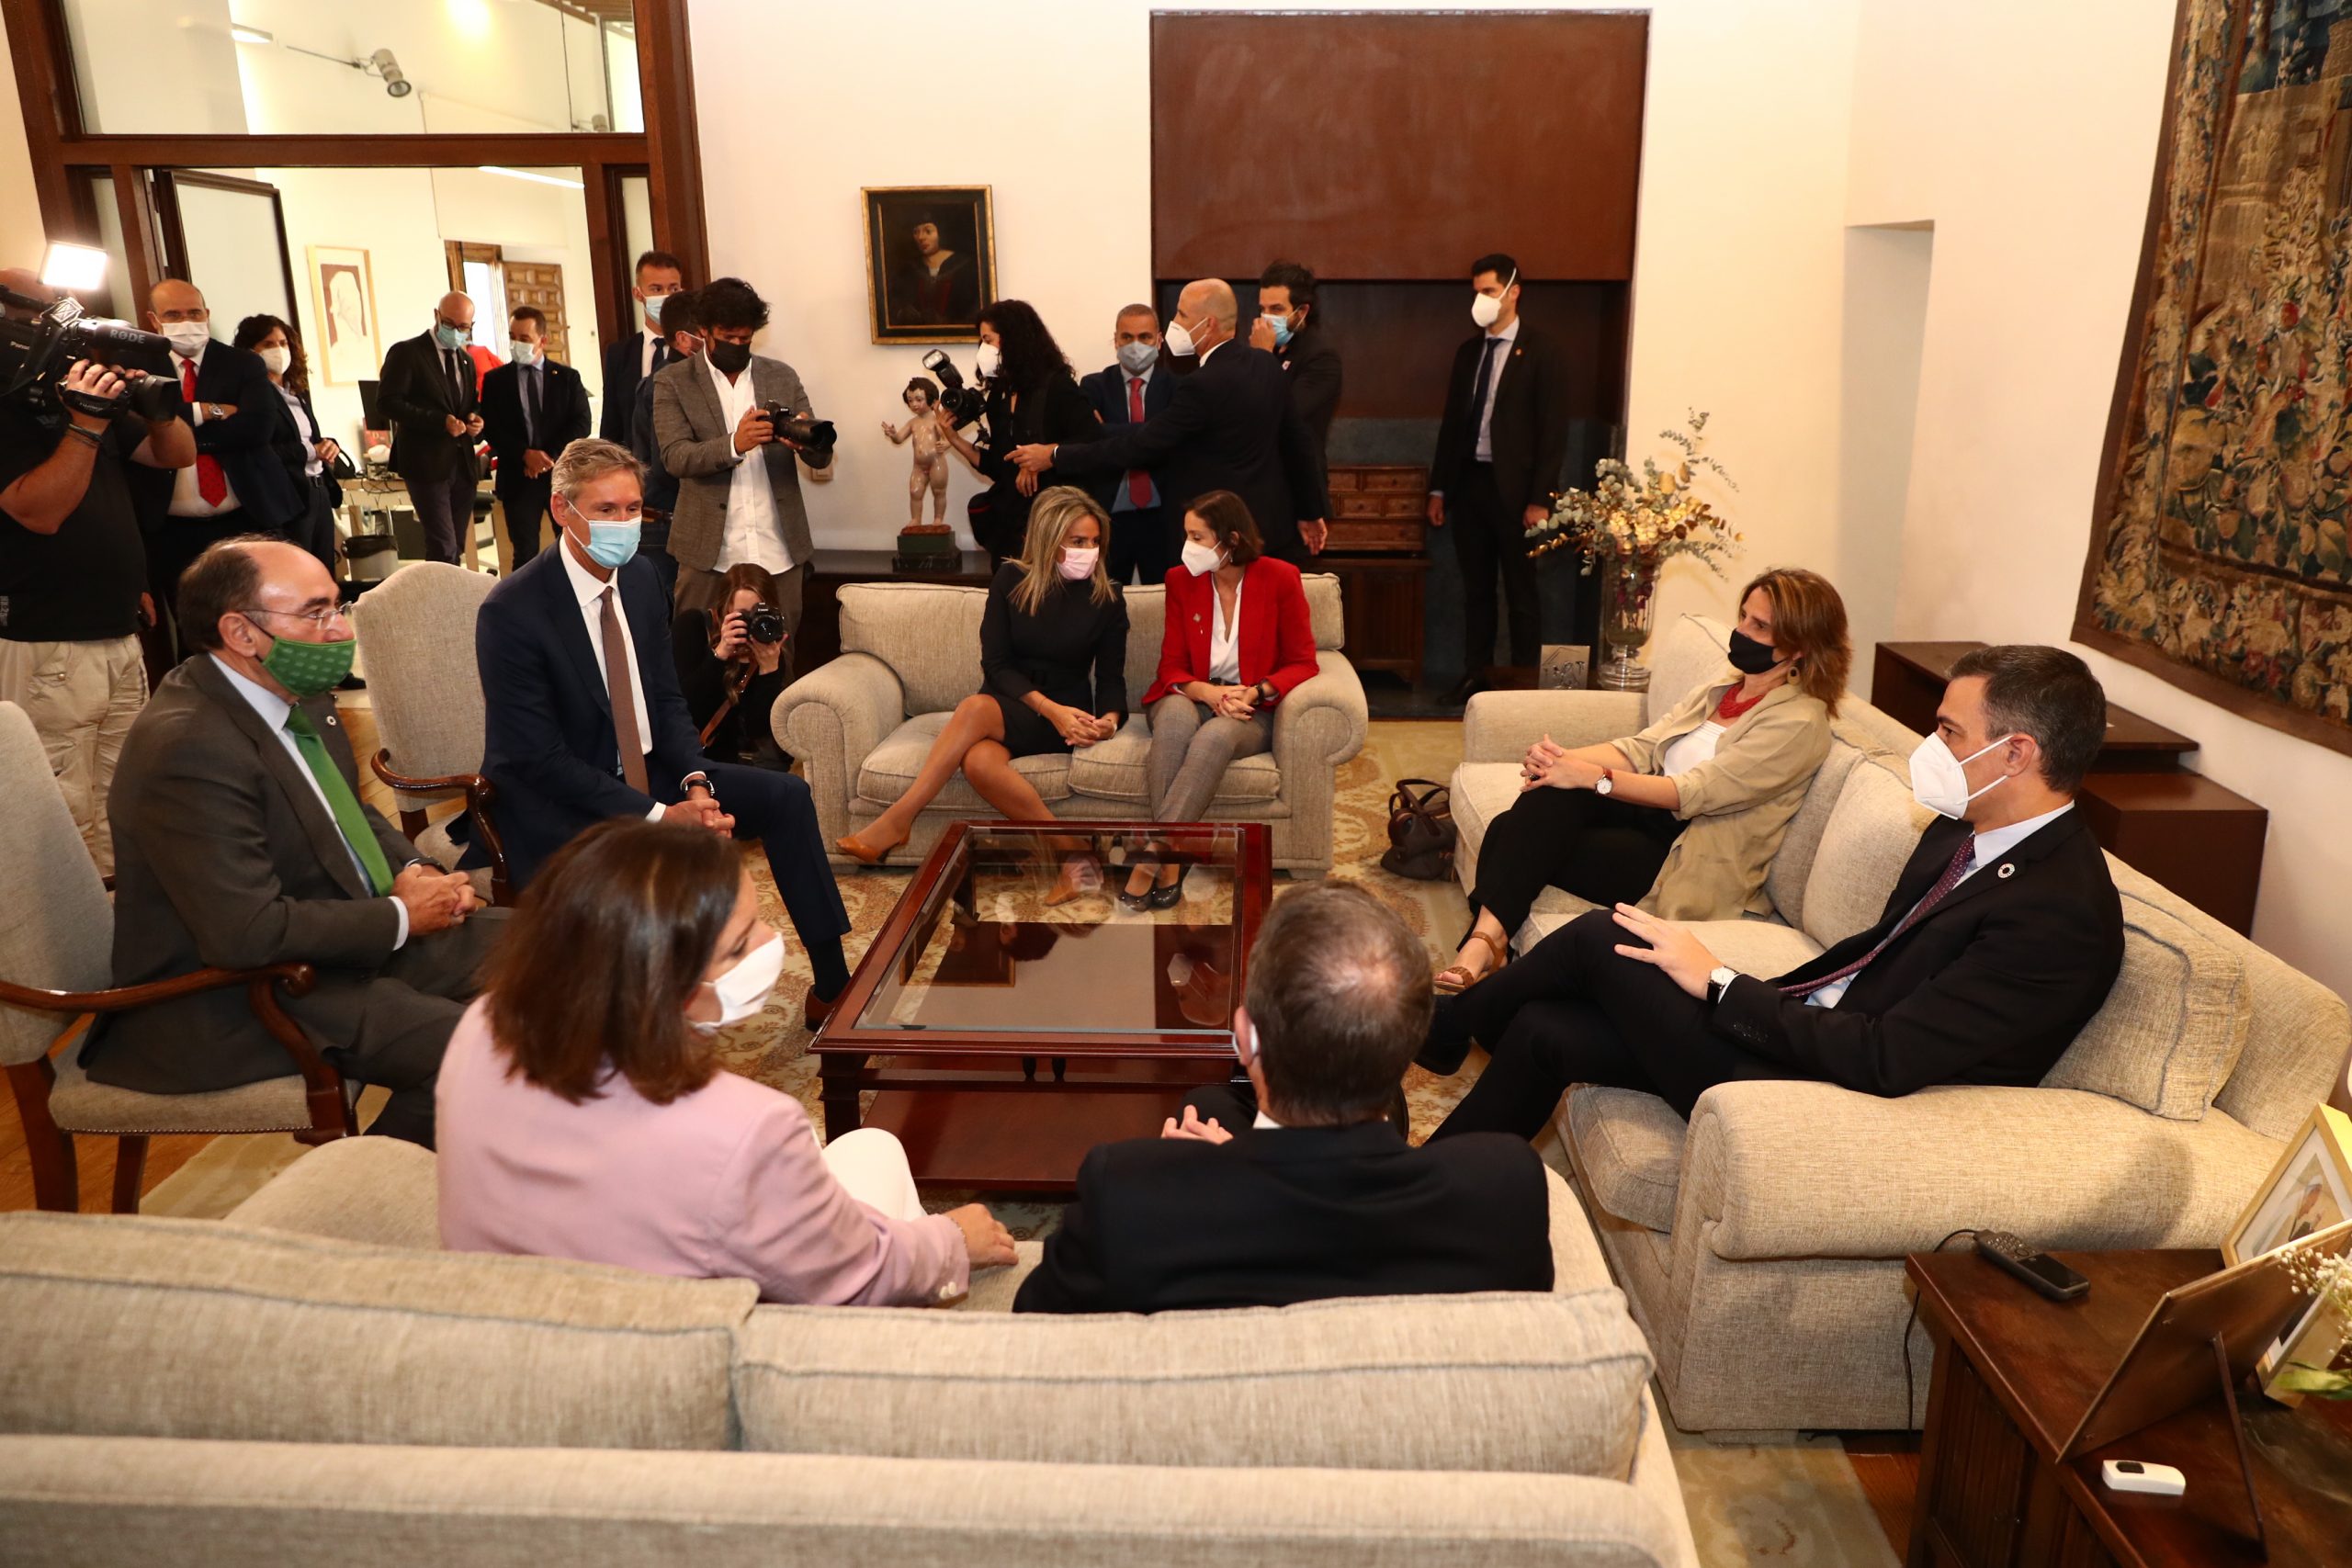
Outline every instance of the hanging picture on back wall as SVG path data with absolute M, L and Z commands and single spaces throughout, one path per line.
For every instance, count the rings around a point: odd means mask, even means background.
M 308 261 L 316 310 L 309 347 L 317 359 L 325 383 L 345 385 L 377 378 L 383 364 L 368 251 L 363 249 L 314 245 L 308 248 Z
M 2352 496 L 2352 7 L 2298 0 L 2181 0 L 2144 246 L 2110 421 L 2075 636 L 2259 722 L 2352 753 L 2352 563 L 2346 539 Z
M 990 187 L 869 187 L 863 191 L 872 341 L 877 344 L 970 344 L 976 336 L 979 308 L 996 299 Z

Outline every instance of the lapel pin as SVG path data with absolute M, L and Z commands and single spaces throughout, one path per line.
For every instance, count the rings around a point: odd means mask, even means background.
M 2016 868 L 2012 863 L 2004 863 L 1998 867 L 1996 874 L 2000 879 L 2007 879 L 2014 875 Z
M 333 714 L 326 716 L 325 722 L 329 727 L 333 727 L 336 725 L 337 719 Z

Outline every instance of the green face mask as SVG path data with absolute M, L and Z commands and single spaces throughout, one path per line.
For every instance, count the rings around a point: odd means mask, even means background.
M 278 636 L 262 660 L 264 669 L 288 691 L 300 697 L 331 691 L 351 673 L 356 649 L 356 638 L 346 637 L 337 641 L 306 642 Z

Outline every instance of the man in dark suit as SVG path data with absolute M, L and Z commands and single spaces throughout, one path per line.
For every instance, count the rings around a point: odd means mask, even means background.
M 175 603 L 180 574 L 207 547 L 221 539 L 247 534 L 287 534 L 306 521 L 308 508 L 275 441 L 289 423 L 259 355 L 211 338 L 205 296 L 191 283 L 174 279 L 158 283 L 151 292 L 146 325 L 172 341 L 172 364 L 182 391 L 181 417 L 191 424 L 198 456 L 193 468 L 135 469 L 155 592 L 168 606 Z M 283 432 L 299 452 L 299 445 L 288 428 Z
M 313 988 L 283 1003 L 345 1077 L 394 1091 L 369 1131 L 432 1145 L 435 1077 L 447 1040 L 504 925 L 504 911 L 481 908 L 466 876 L 443 873 L 359 797 L 355 760 L 330 694 L 350 664 L 353 633 L 337 605 L 337 585 L 316 558 L 292 544 L 249 537 L 214 544 L 189 568 L 180 587 L 184 635 L 197 654 L 165 678 L 130 730 L 114 777 L 109 802 L 116 865 L 114 984 L 135 987 L 215 967 L 237 969 L 299 962 L 317 966 Z M 240 988 L 201 992 L 119 1016 L 93 1033 L 82 1058 L 92 1080 L 153 1093 L 206 1092 L 288 1074 L 291 1061 L 258 1025 Z
M 1198 363 L 1192 374 L 1180 376 L 1167 407 L 1137 426 L 1112 432 L 1091 443 L 1032 444 L 1014 448 L 1013 459 L 1033 475 L 1053 468 L 1073 480 L 1143 468 L 1155 475 L 1171 509 L 1216 489 L 1233 491 L 1248 504 L 1270 554 L 1301 567 L 1322 542 L 1327 507 L 1321 468 L 1308 429 L 1292 406 L 1283 371 L 1272 356 L 1235 340 L 1238 306 L 1228 283 L 1206 278 L 1185 286 L 1166 339 L 1170 355 Z
M 1292 403 L 1313 436 L 1317 458 L 1328 468 L 1329 434 L 1343 386 L 1342 362 L 1338 350 L 1326 341 L 1316 314 L 1317 279 L 1312 270 L 1296 262 L 1278 261 L 1267 266 L 1259 283 L 1259 313 L 1250 333 L 1250 345 L 1274 354 L 1289 382 Z
M 1086 488 L 1112 513 L 1107 568 L 1114 583 L 1159 584 L 1176 562 L 1181 550 L 1182 521 L 1166 515 L 1156 475 L 1144 468 L 1099 474 Z M 1134 304 L 1122 309 L 1114 323 L 1114 363 L 1080 379 L 1080 387 L 1106 429 L 1138 426 L 1165 409 L 1172 394 L 1174 377 L 1159 369 L 1161 341 L 1157 316 L 1148 305 Z
M 1438 1009 L 1419 1063 L 1434 1072 L 1455 1071 L 1474 1038 L 1494 1054 L 1484 1074 L 1431 1141 L 1497 1129 L 1533 1136 L 1571 1082 L 1625 1087 L 1659 1094 L 1686 1117 L 1707 1088 L 1750 1077 L 1816 1079 L 1889 1098 L 1939 1084 L 2038 1085 L 2105 999 L 2122 962 L 2121 907 L 2104 856 L 2073 797 L 2105 736 L 2106 703 L 2095 677 L 2075 655 L 2042 646 L 2001 646 L 1973 652 L 1955 666 L 1931 736 L 1911 760 L 1915 795 L 1940 816 L 1924 834 L 1877 923 L 1772 980 L 1741 975 L 1720 964 L 1690 929 L 1625 906 L 1588 913 Z
M 662 459 L 652 412 L 656 382 L 650 377 L 638 382 L 627 444 L 644 467 L 644 525 L 640 552 L 654 565 L 667 596 L 673 604 L 679 563 L 670 551 L 671 535 L 680 485 Z M 672 363 L 693 360 L 704 349 L 698 299 L 693 290 L 681 290 L 666 296 L 662 306 L 660 333 Z
M 639 385 L 677 357 L 666 343 L 661 315 L 667 299 L 684 289 L 682 263 L 667 252 L 648 250 L 637 259 L 632 296 L 643 307 L 647 327 L 607 347 L 604 363 L 603 408 L 597 433 L 604 439 L 630 446 L 636 427 Z
M 485 698 L 485 774 L 497 788 L 495 812 L 514 886 L 521 889 L 553 852 L 594 822 L 625 816 L 676 820 L 761 843 L 785 905 L 809 955 L 814 979 L 804 1010 L 812 1027 L 821 1021 L 849 978 L 840 940 L 849 927 L 806 783 L 790 773 L 706 761 L 671 659 L 672 620 L 652 567 L 636 557 L 642 498 L 640 466 L 628 450 L 598 438 L 575 442 L 558 458 L 552 477 L 558 544 L 493 588 L 478 615 L 477 649 Z
M 1361 889 L 1331 882 L 1290 889 L 1272 905 L 1249 959 L 1246 1004 L 1233 1014 L 1234 1041 L 1260 1107 L 1204 1120 L 1193 1104 L 1160 1137 L 1097 1146 L 1080 1166 L 1077 1196 L 1015 1300 L 1016 1312 L 1132 1312 L 1282 1304 L 1331 1297 L 1552 1288 L 1547 1185 L 1540 1159 L 1523 1140 L 1489 1136 L 1413 1149 L 1386 1116 L 1431 1010 L 1428 955 L 1399 918 Z
M 510 328 L 511 360 L 484 376 L 481 389 L 482 428 L 497 463 L 494 486 L 506 519 L 514 568 L 526 564 L 538 550 L 541 520 L 548 509 L 553 455 L 590 433 L 589 403 L 584 385 L 576 369 L 546 357 L 547 330 L 543 312 L 526 305 L 513 311 Z
M 1434 458 L 1427 515 L 1431 527 L 1452 527 L 1464 585 L 1464 673 L 1451 700 L 1463 701 L 1483 685 L 1495 644 L 1497 575 L 1509 610 L 1510 663 L 1532 669 L 1540 661 L 1543 637 L 1535 564 L 1527 552 L 1524 528 L 1547 517 L 1566 455 L 1570 418 L 1566 359 L 1557 344 L 1519 317 L 1518 265 L 1510 256 L 1497 253 L 1473 263 L 1473 318 L 1482 330 L 1456 350 Z
M 478 477 L 475 445 L 483 429 L 474 362 L 469 353 L 474 313 L 473 302 L 463 293 L 451 292 L 437 302 L 433 328 L 417 337 L 394 344 L 387 353 L 379 389 L 379 410 L 392 422 L 391 467 L 403 479 L 414 511 L 424 532 L 428 558 L 455 564 L 460 558 L 463 532 L 471 527 Z

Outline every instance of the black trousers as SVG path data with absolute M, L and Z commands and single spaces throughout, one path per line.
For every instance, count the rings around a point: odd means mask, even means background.
M 322 1053 L 345 1077 L 390 1089 L 390 1099 L 365 1132 L 434 1147 L 435 1080 L 449 1037 L 480 988 L 480 972 L 504 935 L 511 911 L 483 908 L 447 931 L 412 937 L 373 975 L 358 985 L 334 985 L 287 1005 L 304 1026 L 334 1042 Z
M 1637 902 L 1647 893 L 1685 824 L 1668 810 L 1632 805 L 1586 790 L 1541 786 L 1522 792 L 1514 805 L 1493 820 L 1478 853 L 1478 882 L 1469 899 L 1474 918 L 1482 909 L 1493 914 L 1508 936 L 1525 923 L 1534 900 L 1548 886 L 1555 886 L 1604 908 L 1619 902 Z
M 468 453 L 455 472 L 434 478 L 406 478 L 405 482 L 413 508 L 424 535 L 427 558 L 457 565 L 462 558 L 462 544 L 466 532 L 471 528 L 477 486 L 472 459 Z
M 1491 465 L 1474 461 L 1464 465 L 1462 479 L 1444 496 L 1447 530 L 1453 534 L 1464 590 L 1465 672 L 1476 675 L 1492 663 L 1497 629 L 1496 588 L 1498 573 L 1510 624 L 1510 664 L 1531 668 L 1538 665 L 1543 637 L 1535 563 L 1528 555 L 1521 513 L 1508 507 L 1496 489 Z
M 705 766 L 724 810 L 734 818 L 737 839 L 760 840 L 786 911 L 811 960 L 813 991 L 821 999 L 838 997 L 849 977 L 841 941 L 850 923 L 827 854 L 808 785 L 797 776 L 735 763 L 713 762 Z M 662 796 L 667 804 L 679 796 L 672 790 Z
M 1639 945 L 1604 909 L 1571 920 L 1522 956 L 1462 993 L 1440 998 L 1430 1030 L 1431 1046 L 1476 1040 L 1491 1053 L 1487 1067 L 1432 1139 L 1475 1131 L 1503 1131 L 1532 1139 L 1546 1125 L 1565 1089 L 1577 1082 L 1657 1093 L 1686 1118 L 1702 1092 L 1721 1082 L 1804 1076 L 1737 1045 L 1710 1027 L 1710 1004 L 1688 995 L 1656 967 L 1614 953 L 1616 944 Z
M 519 476 L 519 464 L 516 476 L 500 482 L 495 491 L 504 513 L 510 543 L 512 565 L 516 570 L 532 558 L 539 549 L 541 521 L 549 510 L 551 492 L 551 473 L 534 479 Z
M 323 472 L 318 478 L 303 478 L 300 481 L 306 504 L 305 515 L 300 524 L 288 532 L 288 537 L 322 561 L 331 575 L 340 581 L 345 576 L 338 554 L 334 513 L 342 493 L 339 486 Z
M 1107 570 L 1114 584 L 1125 585 L 1132 581 L 1147 587 L 1163 583 L 1166 574 L 1176 563 L 1181 547 L 1180 529 L 1170 529 L 1160 506 L 1112 513 Z

